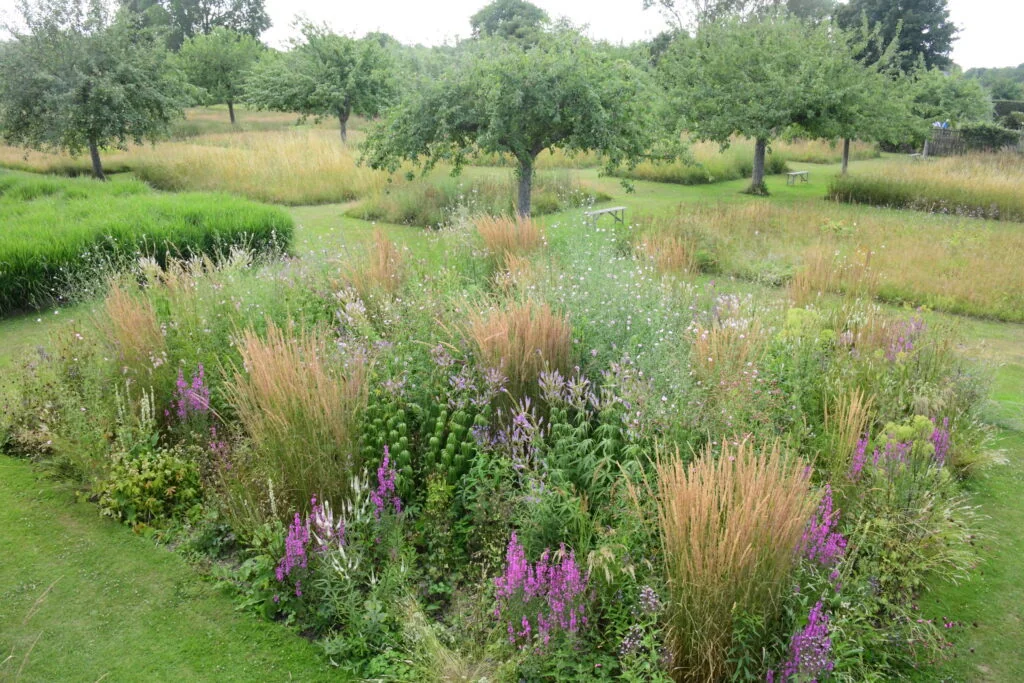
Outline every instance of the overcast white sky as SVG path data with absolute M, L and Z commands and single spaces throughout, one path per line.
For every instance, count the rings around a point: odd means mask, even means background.
M 339 32 L 358 35 L 377 30 L 389 33 L 403 42 L 434 45 L 470 35 L 469 17 L 489 0 L 265 0 L 274 25 L 263 37 L 270 45 L 281 46 L 293 34 L 292 23 L 295 16 L 300 14 L 318 22 L 326 22 Z M 1024 22 L 1024 0 L 948 0 L 952 19 L 961 29 L 960 38 L 954 45 L 953 60 L 966 69 L 974 67 L 1014 66 L 1024 63 L 1024 38 L 1020 35 Z M 555 17 L 567 17 L 576 25 L 587 25 L 591 36 L 616 42 L 628 42 L 649 37 L 661 31 L 666 24 L 655 10 L 642 11 L 642 0 L 531 0 Z M 0 0 L 0 20 L 13 17 L 17 0 Z
M 267 0 L 267 8 L 275 24 L 263 37 L 272 44 L 281 43 L 290 36 L 292 19 L 297 14 L 302 14 L 315 21 L 327 21 L 336 31 L 360 35 L 377 30 L 389 33 L 404 43 L 437 44 L 470 34 L 469 17 L 489 0 Z M 960 39 L 954 44 L 953 59 L 964 68 L 992 66 L 1015 66 L 1024 62 L 1024 38 L 1021 33 L 1024 22 L 1024 0 L 949 0 L 951 18 L 961 29 Z M 661 31 L 666 24 L 655 10 L 642 11 L 642 0 L 530 0 L 546 10 L 553 18 L 566 16 L 576 25 L 587 24 L 592 37 L 618 42 L 647 38 Z

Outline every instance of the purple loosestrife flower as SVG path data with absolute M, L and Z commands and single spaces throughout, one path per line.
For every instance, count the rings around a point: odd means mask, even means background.
M 949 455 L 951 442 L 949 427 L 949 419 L 944 417 L 942 427 L 936 426 L 931 435 L 930 440 L 934 447 L 934 460 L 939 466 L 943 466 L 947 461 Z
M 196 373 L 192 374 L 190 383 L 186 381 L 183 370 L 179 367 L 174 400 L 175 411 L 179 421 L 183 422 L 193 415 L 206 415 L 210 409 L 209 389 L 205 383 L 204 364 L 199 363 Z
M 852 481 L 856 482 L 860 479 L 866 458 L 866 451 L 868 444 L 868 438 L 865 436 L 858 440 L 851 462 L 850 470 L 847 477 Z
M 296 568 L 306 568 L 308 564 L 307 548 L 310 542 L 309 518 L 303 523 L 298 512 L 296 512 L 285 541 L 285 555 L 280 560 L 276 569 L 276 577 L 279 582 L 284 582 Z M 297 583 L 296 588 L 296 595 L 301 597 L 301 590 Z
M 826 485 L 824 494 L 815 515 L 810 521 L 802 537 L 800 545 L 800 552 L 809 560 L 816 561 L 822 565 L 829 566 L 842 557 L 845 552 L 847 541 L 836 529 L 838 522 L 839 510 L 833 510 L 832 494 L 830 485 Z
M 517 537 L 513 532 L 506 553 L 506 565 L 504 573 L 495 579 L 497 603 L 494 614 L 497 619 L 505 615 L 510 642 L 525 647 L 533 637 L 540 641 L 540 647 L 546 646 L 555 632 L 575 633 L 588 622 L 585 613 L 587 588 L 590 576 L 581 572 L 573 551 L 567 552 L 564 544 L 560 546 L 557 561 L 552 561 L 552 553 L 546 549 L 535 565 L 531 565 Z
M 401 501 L 396 491 L 396 472 L 390 463 L 389 447 L 385 445 L 383 459 L 377 471 L 378 485 L 376 489 L 369 494 L 374 506 L 375 519 L 380 520 L 382 515 L 390 506 L 396 514 L 401 513 L 402 506 Z
M 834 670 L 834 662 L 830 659 L 831 641 L 829 633 L 829 615 L 824 612 L 822 604 L 819 600 L 810 612 L 807 626 L 792 637 L 790 645 L 790 659 L 784 664 L 781 681 L 799 680 L 804 681 L 816 681 Z M 769 676 L 768 681 L 775 681 L 773 671 Z

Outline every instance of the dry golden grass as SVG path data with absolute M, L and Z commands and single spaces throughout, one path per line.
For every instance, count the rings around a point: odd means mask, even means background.
M 102 313 L 97 322 L 97 326 L 124 366 L 134 371 L 137 376 L 146 376 L 159 365 L 165 343 L 163 334 L 151 301 L 147 298 L 131 294 L 127 285 L 114 282 L 103 302 Z
M 509 391 L 517 397 L 537 380 L 543 370 L 558 370 L 564 373 L 568 370 L 571 356 L 571 327 L 567 318 L 551 309 L 547 304 L 526 300 L 506 307 L 478 311 L 469 306 L 467 334 L 475 345 L 480 362 L 487 367 L 500 369 L 509 380 Z
M 259 200 L 294 205 L 348 201 L 381 189 L 387 184 L 388 174 L 357 165 L 356 153 L 349 147 L 343 146 L 333 131 L 298 129 L 292 131 L 237 133 L 209 136 L 197 141 L 162 143 L 156 147 L 134 150 L 128 162 L 139 177 L 159 188 L 168 190 L 225 191 Z
M 858 442 L 866 434 L 873 398 L 865 396 L 862 390 L 854 389 L 842 394 L 830 402 L 826 400 L 824 408 L 824 427 L 829 436 L 829 451 L 819 456 L 819 462 L 823 463 L 825 468 L 833 473 L 833 479 L 836 480 L 848 471 Z
M 662 458 L 657 467 L 657 490 L 645 492 L 657 496 L 657 523 L 662 539 L 670 598 L 666 607 L 675 678 L 682 681 L 717 681 L 728 679 L 727 653 L 731 644 L 733 616 L 738 612 L 769 618 L 777 614 L 794 563 L 797 545 L 817 502 L 802 465 L 786 459 L 777 445 L 759 452 L 746 442 L 737 446 L 724 446 L 719 454 L 710 449 L 687 467 L 678 456 Z
M 950 312 L 1024 322 L 1024 253 L 1024 232 L 1015 225 L 909 212 L 884 211 L 821 202 L 793 204 L 749 203 L 708 206 L 689 206 L 673 214 L 656 218 L 645 227 L 645 234 L 659 233 L 694 235 L 702 248 L 712 252 L 722 272 L 769 282 L 785 281 L 787 271 L 800 277 L 790 294 L 798 303 L 813 300 L 816 291 L 876 297 L 884 301 L 923 305 Z
M 698 273 L 697 245 L 694 241 L 683 236 L 666 233 L 651 233 L 643 235 L 638 239 L 634 248 L 638 253 L 652 262 L 660 272 L 689 275 Z
M 507 263 L 509 256 L 522 256 L 539 248 L 544 242 L 544 235 L 540 225 L 531 218 L 481 215 L 473 218 L 472 221 L 488 250 L 497 256 L 503 263 Z
M 717 385 L 724 381 L 728 382 L 741 377 L 757 359 L 765 341 L 765 336 L 759 322 L 755 320 L 717 323 L 709 327 L 696 327 L 693 331 L 693 342 L 691 346 L 691 364 L 697 379 L 703 382 L 713 382 Z
M 379 293 L 383 293 L 392 296 L 403 286 L 406 275 L 406 259 L 402 251 L 378 228 L 373 231 L 373 240 L 368 250 L 367 259 L 347 258 L 341 262 L 342 284 L 352 287 L 362 300 L 366 301 Z
M 269 322 L 264 338 L 251 329 L 244 330 L 234 339 L 244 366 L 235 370 L 225 389 L 226 397 L 256 449 L 255 467 L 272 481 L 278 496 L 278 510 L 299 509 L 307 505 L 312 496 L 340 501 L 348 495 L 350 477 L 358 474 L 359 464 L 355 459 L 356 418 L 366 400 L 367 384 L 366 360 L 358 355 L 340 359 L 336 345 L 327 332 L 320 330 L 297 330 L 293 324 L 286 331 Z

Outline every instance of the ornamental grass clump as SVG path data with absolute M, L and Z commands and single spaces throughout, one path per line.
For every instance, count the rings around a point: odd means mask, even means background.
M 97 325 L 108 344 L 112 346 L 118 362 L 122 367 L 143 374 L 159 366 L 165 346 L 164 336 L 152 303 L 148 298 L 133 294 L 124 284 L 114 284 L 103 302 L 102 313 Z
M 557 313 L 548 304 L 527 300 L 502 308 L 492 308 L 481 312 L 469 311 L 467 333 L 475 345 L 479 360 L 485 367 L 500 370 L 508 380 L 508 390 L 515 396 L 522 396 L 530 386 L 535 384 L 542 371 L 555 369 L 567 375 L 571 357 L 572 329 L 566 316 Z
M 376 294 L 382 292 L 390 296 L 395 295 L 405 281 L 406 271 L 406 261 L 403 252 L 386 235 L 382 230 L 376 229 L 373 234 L 373 241 L 366 261 L 346 260 L 343 266 L 343 276 L 345 283 L 351 286 L 363 301 L 369 300 Z
M 283 330 L 271 321 L 263 338 L 249 327 L 234 339 L 244 366 L 235 369 L 225 388 L 226 397 L 254 447 L 253 465 L 265 477 L 270 477 L 280 498 L 295 508 L 316 496 L 342 501 L 349 490 L 349 479 L 359 468 L 355 460 L 356 417 L 366 400 L 367 360 L 359 353 L 343 356 L 328 333 L 320 329 L 298 330 L 294 324 Z
M 544 235 L 539 224 L 528 217 L 493 216 L 483 215 L 471 219 L 488 250 L 496 256 L 503 264 L 507 264 L 509 257 L 522 256 L 540 248 L 544 242 Z
M 657 520 L 662 542 L 670 597 L 665 606 L 675 679 L 683 681 L 717 681 L 729 677 L 727 658 L 732 638 L 733 615 L 740 612 L 764 618 L 776 615 L 792 569 L 798 558 L 796 550 L 817 502 L 804 467 L 785 457 L 777 444 L 761 451 L 746 442 L 734 446 L 724 445 L 719 453 L 709 448 L 695 461 L 687 466 L 678 455 L 662 458 L 657 465 Z

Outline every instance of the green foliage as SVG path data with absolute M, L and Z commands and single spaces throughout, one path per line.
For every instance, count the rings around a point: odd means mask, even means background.
M 599 150 L 609 167 L 637 159 L 649 150 L 656 127 L 651 106 L 652 96 L 643 73 L 627 62 L 613 61 L 585 38 L 568 30 L 545 35 L 536 45 L 528 48 L 503 40 L 476 40 L 459 52 L 442 78 L 423 78 L 390 113 L 386 121 L 371 133 L 363 149 L 365 160 L 373 167 L 396 171 L 406 158 L 429 169 L 439 162 L 452 162 L 457 173 L 476 152 L 509 154 L 519 162 L 519 193 L 516 207 L 521 215 L 530 215 L 530 190 L 535 159 L 545 149 L 561 149 L 568 152 Z
M 856 28 L 866 21 L 868 25 L 880 29 L 883 45 L 896 44 L 900 68 L 905 72 L 913 71 L 920 60 L 928 69 L 949 67 L 951 63 L 950 54 L 959 29 L 950 19 L 947 0 L 908 0 L 898 5 L 887 0 L 851 0 L 845 4 L 838 4 L 836 11 L 837 24 L 845 28 Z M 868 46 L 863 55 L 870 62 L 878 61 L 881 55 L 877 46 Z
M 141 256 L 152 256 L 162 265 L 172 256 L 208 256 L 214 259 L 226 256 L 233 246 L 272 251 L 288 245 L 293 231 L 291 218 L 279 209 L 224 195 L 202 194 L 165 195 L 153 193 L 140 182 L 119 182 L 102 185 L 83 179 L 57 179 L 18 174 L 4 174 L 0 176 L 0 204 L 6 216 L 5 234 L 0 242 L 0 261 L 5 264 L 0 276 L 0 315 L 31 307 L 42 307 L 84 293 L 71 290 L 100 280 L 112 270 L 124 269 Z
M 913 76 L 914 83 L 913 92 L 914 101 L 912 107 L 916 116 L 929 125 L 935 121 L 946 122 L 955 127 L 966 123 L 990 121 L 993 109 L 990 98 L 978 81 L 966 78 L 958 72 L 947 73 L 935 68 L 926 70 L 918 70 Z
M 0 131 L 6 143 L 41 150 L 55 149 L 77 154 L 88 148 L 93 157 L 93 175 L 103 178 L 98 149 L 111 146 L 123 148 L 128 144 L 154 140 L 166 132 L 172 120 L 181 116 L 184 92 L 183 81 L 169 61 L 169 55 L 150 31 L 140 30 L 131 14 L 121 13 L 112 22 L 102 2 L 81 0 L 61 0 L 36 7 L 26 4 L 23 11 L 27 32 L 19 35 L 0 52 Z
M 536 40 L 537 36 L 549 19 L 548 15 L 544 10 L 525 0 L 494 0 L 473 15 L 470 19 L 474 37 L 497 37 L 515 40 L 528 44 Z
M 213 31 L 190 38 L 183 44 L 179 52 L 179 60 L 191 84 L 204 90 L 208 101 L 214 103 L 227 102 L 232 123 L 234 122 L 234 104 L 242 97 L 244 80 L 249 70 L 263 51 L 262 45 L 251 36 L 236 33 L 223 27 L 216 27 Z
M 377 116 L 393 100 L 395 87 L 390 53 L 373 38 L 356 39 L 331 33 L 324 27 L 305 22 L 302 26 L 302 40 L 286 53 L 268 52 L 253 68 L 245 85 L 246 100 L 258 108 L 297 113 L 303 116 L 334 117 L 339 120 L 342 141 L 347 141 L 347 122 L 352 114 L 370 117 Z
M 166 28 L 168 46 L 177 51 L 188 39 L 224 28 L 233 32 L 257 38 L 272 25 L 265 8 L 265 0 L 119 0 L 122 4 L 142 10 L 147 23 Z
M 100 485 L 98 491 L 98 503 L 102 513 L 137 528 L 160 525 L 173 521 L 196 520 L 201 512 L 201 492 L 198 467 L 192 459 L 178 449 L 146 448 L 139 452 L 117 453 L 113 455 L 109 479 Z
M 960 130 L 962 138 L 968 149 L 974 151 L 999 151 L 1006 147 L 1017 147 L 1021 142 L 1021 133 L 1015 130 L 1010 130 L 999 125 L 988 123 L 977 123 L 962 126 Z

